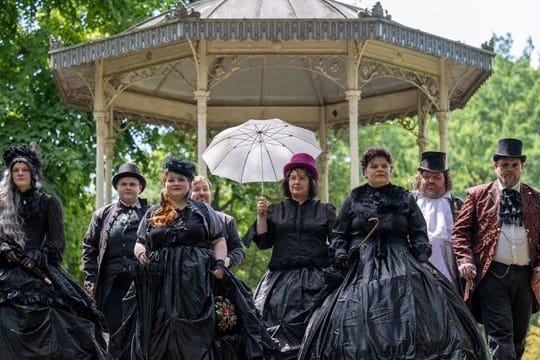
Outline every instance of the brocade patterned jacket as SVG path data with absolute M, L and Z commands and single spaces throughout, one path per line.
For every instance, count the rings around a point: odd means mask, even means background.
M 477 186 L 469 189 L 465 201 L 456 221 L 452 234 L 452 241 L 455 254 L 458 265 L 469 263 L 476 265 L 477 273 L 474 289 L 482 280 L 491 264 L 500 234 L 501 226 L 498 216 L 498 211 L 501 197 L 501 193 L 497 181 Z M 527 234 L 531 261 L 531 267 L 540 266 L 540 191 L 532 186 L 521 184 L 520 191 L 522 202 L 523 219 Z

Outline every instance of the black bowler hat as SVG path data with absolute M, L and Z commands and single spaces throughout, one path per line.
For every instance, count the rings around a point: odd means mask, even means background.
M 118 172 L 112 179 L 112 183 L 115 189 L 117 188 L 117 184 L 120 179 L 124 177 L 132 177 L 137 178 L 140 182 L 142 186 L 141 194 L 145 189 L 146 185 L 146 180 L 141 174 L 138 168 L 135 164 L 129 163 L 124 163 L 119 167 Z
M 497 152 L 493 155 L 493 159 L 495 162 L 502 158 L 520 158 L 521 162 L 525 162 L 526 156 L 522 154 L 522 141 L 518 139 L 512 138 L 505 138 L 499 140 L 498 144 L 498 148 Z
M 444 172 L 448 171 L 446 164 L 446 153 L 442 152 L 430 151 L 426 151 L 421 154 L 421 162 L 419 168 L 418 166 L 418 171 L 431 171 Z

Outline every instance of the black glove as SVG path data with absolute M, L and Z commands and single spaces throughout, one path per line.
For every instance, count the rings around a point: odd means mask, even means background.
M 333 264 L 323 269 L 322 268 L 325 286 L 327 286 L 332 289 L 336 288 L 340 285 L 344 278 L 344 271 L 340 268 L 337 267 L 337 265 Z
M 336 253 L 335 258 L 335 263 L 338 268 L 342 270 L 347 270 L 349 267 L 349 260 L 348 255 L 344 252 L 339 252 L 341 253 Z
M 47 266 L 47 257 L 48 253 L 44 249 L 36 248 L 29 248 L 24 251 L 24 255 L 23 258 L 25 257 L 31 260 L 36 266 L 41 267 L 43 268 Z

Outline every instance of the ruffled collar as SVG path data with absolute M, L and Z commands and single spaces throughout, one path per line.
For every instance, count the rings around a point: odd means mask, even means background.
M 358 211 L 369 213 L 369 216 L 381 216 L 382 214 L 389 213 L 396 211 L 400 212 L 406 209 L 408 205 L 407 199 L 408 191 L 401 187 L 390 184 L 377 188 L 373 188 L 368 184 L 366 184 L 356 188 L 351 192 L 351 196 L 355 204 L 354 208 Z
M 19 214 L 25 221 L 35 215 L 39 211 L 38 202 L 39 197 L 38 192 L 35 188 L 33 188 L 23 193 L 19 193 L 20 197 L 19 204 Z

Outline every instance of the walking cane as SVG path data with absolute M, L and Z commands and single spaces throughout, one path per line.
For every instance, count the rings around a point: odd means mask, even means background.
M 379 219 L 375 217 L 373 217 L 368 219 L 368 222 L 374 224 L 371 229 L 361 242 L 360 242 L 351 248 L 349 252 L 349 256 L 355 251 L 359 250 L 362 245 L 368 240 L 377 228 L 379 224 Z

